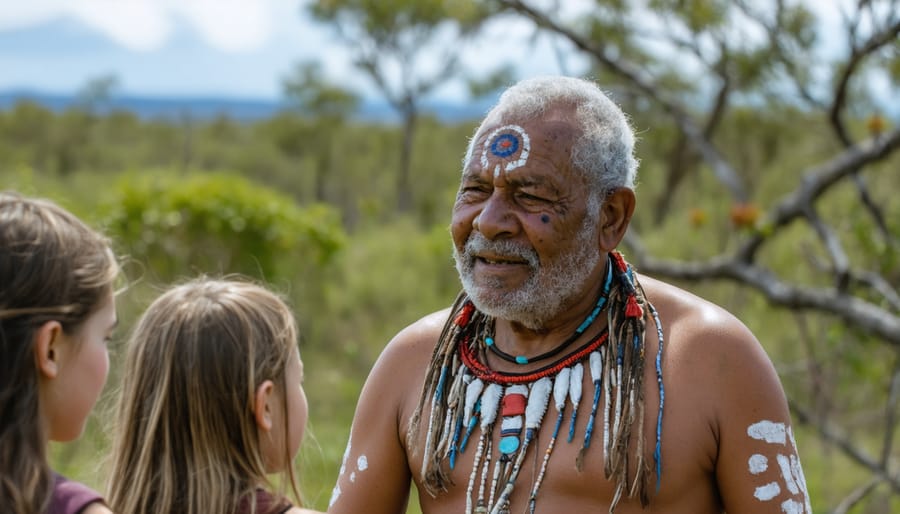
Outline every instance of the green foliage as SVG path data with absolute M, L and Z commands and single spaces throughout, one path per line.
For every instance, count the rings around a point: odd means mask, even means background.
M 446 21 L 451 18 L 464 25 L 476 24 L 481 20 L 483 11 L 473 2 L 465 2 L 457 0 L 318 0 L 311 5 L 311 12 L 318 18 L 329 21 L 351 20 L 362 25 L 367 33 L 375 35 L 379 34 L 385 36 L 417 26 L 433 27 Z
M 467 80 L 470 97 L 479 98 L 490 94 L 513 83 L 515 74 L 512 66 L 505 66 L 481 78 L 471 78 Z
M 299 64 L 283 81 L 283 93 L 293 109 L 319 121 L 344 120 L 355 110 L 359 103 L 359 98 L 347 90 L 329 83 L 323 79 L 323 72 L 321 64 L 317 62 L 305 62 Z
M 240 177 L 226 174 L 202 174 L 185 177 L 160 174 L 153 176 L 126 176 L 119 184 L 117 197 L 109 205 L 105 226 L 132 257 L 144 260 L 149 271 L 164 280 L 171 280 L 191 269 L 211 273 L 238 273 L 273 280 L 279 279 L 305 266 L 317 266 L 327 264 L 343 244 L 344 235 L 333 210 L 323 205 L 299 209 L 290 198 Z
M 805 6 L 801 4 L 785 6 L 782 18 L 782 25 L 785 30 L 785 35 L 800 48 L 805 49 L 809 49 L 813 46 L 817 39 L 815 23 L 816 22 L 815 15 Z
M 693 32 L 699 32 L 720 27 L 726 21 L 730 2 L 718 0 L 651 0 L 649 7 L 675 16 L 679 19 Z

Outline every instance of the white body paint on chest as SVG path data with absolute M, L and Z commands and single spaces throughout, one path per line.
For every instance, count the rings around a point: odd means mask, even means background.
M 791 428 L 783 423 L 764 420 L 748 426 L 747 433 L 752 439 L 777 446 L 775 458 L 781 473 L 781 483 L 774 481 L 755 487 L 754 497 L 763 502 L 775 500 L 785 492 L 793 496 L 798 495 L 802 496 L 803 503 L 799 502 L 792 498 L 788 498 L 780 503 L 782 512 L 789 514 L 812 514 L 806 483 L 797 453 L 796 443 Z M 769 469 L 769 458 L 757 452 L 748 459 L 748 468 L 751 474 L 760 475 Z

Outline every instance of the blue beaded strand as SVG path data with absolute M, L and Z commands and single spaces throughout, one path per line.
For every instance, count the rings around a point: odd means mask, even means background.
M 655 363 L 659 393 L 659 406 L 656 433 L 656 444 L 654 452 L 654 457 L 657 475 L 656 490 L 658 494 L 661 485 L 662 465 L 661 446 L 663 413 L 665 396 L 661 364 L 664 342 L 663 329 L 657 311 L 652 305 L 648 303 L 652 315 L 657 326 L 659 344 L 657 353 Z

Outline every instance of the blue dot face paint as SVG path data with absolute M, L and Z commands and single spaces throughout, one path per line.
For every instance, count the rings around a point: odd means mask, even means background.
M 519 146 L 519 140 L 515 135 L 507 133 L 499 136 L 491 143 L 491 153 L 496 156 L 503 158 L 508 157 L 517 151 Z
M 495 178 L 504 172 L 510 172 L 524 165 L 527 161 L 530 150 L 530 138 L 523 128 L 517 125 L 506 125 L 498 128 L 488 135 L 483 147 L 480 161 L 483 169 L 492 169 Z
M 541 221 L 546 224 L 550 222 L 550 218 L 548 215 L 544 214 L 540 216 L 540 219 Z

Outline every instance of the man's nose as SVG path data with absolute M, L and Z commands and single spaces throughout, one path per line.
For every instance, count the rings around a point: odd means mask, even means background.
M 481 210 L 473 221 L 473 228 L 490 240 L 512 236 L 518 231 L 518 221 L 514 214 L 510 200 L 507 196 L 507 192 L 500 188 L 495 188 L 489 198 L 485 201 Z

